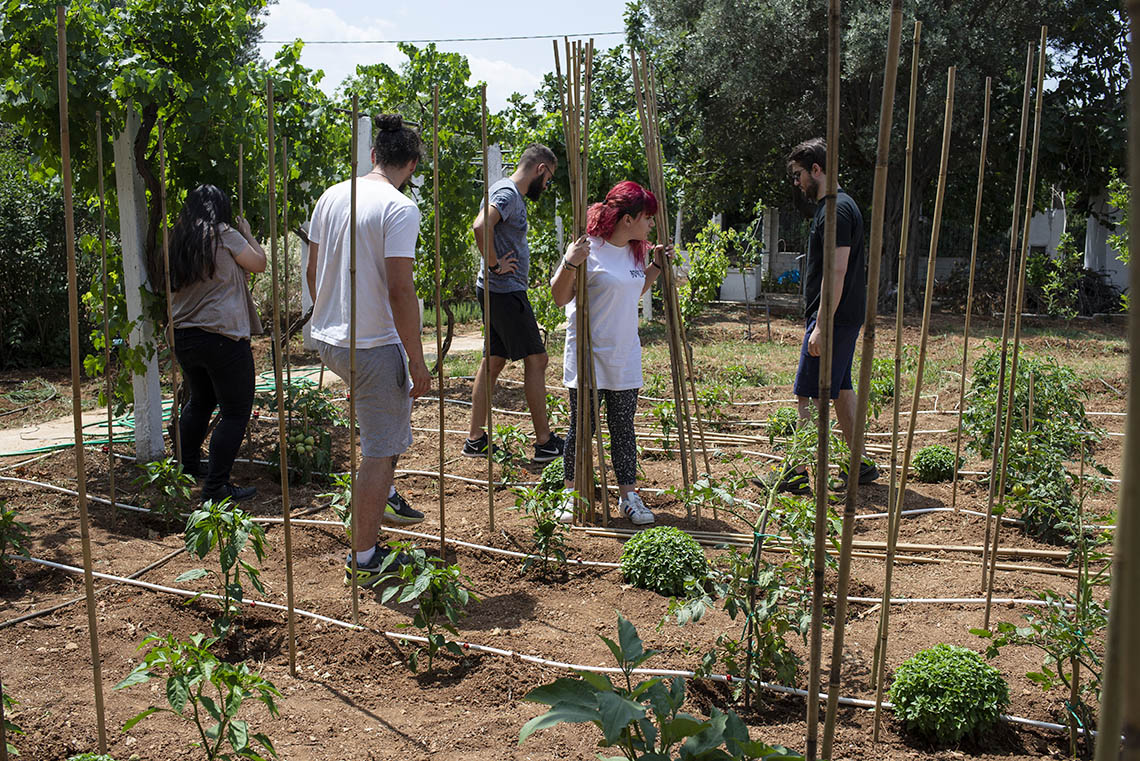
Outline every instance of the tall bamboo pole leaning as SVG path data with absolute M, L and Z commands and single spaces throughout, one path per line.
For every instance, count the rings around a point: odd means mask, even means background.
M 359 536 L 357 515 L 358 497 L 355 486 L 357 466 L 357 435 L 355 382 L 356 378 L 357 304 L 357 280 L 356 275 L 357 253 L 356 229 L 357 223 L 356 205 L 357 193 L 359 98 L 355 93 L 352 100 L 350 187 L 349 250 L 350 300 L 350 337 L 349 405 L 350 503 L 350 521 L 353 538 Z M 359 625 L 359 587 L 357 579 L 357 564 L 354 540 L 350 539 L 349 550 L 352 581 L 352 622 Z
M 109 496 L 113 520 L 117 520 L 113 411 L 112 399 L 113 395 L 112 370 L 110 354 L 110 345 L 108 275 L 103 148 L 101 111 L 96 111 L 96 124 L 97 180 L 100 218 L 100 235 L 104 344 L 104 364 L 105 392 L 107 412 L 107 448 L 108 460 Z
M 57 48 L 61 158 L 63 181 L 63 193 L 69 305 L 69 325 L 74 447 L 86 600 L 99 753 L 105 754 L 107 747 L 98 628 L 93 585 L 90 528 L 87 506 L 85 451 L 83 443 L 82 405 L 80 391 L 80 374 L 77 273 L 68 109 L 67 45 L 65 8 L 61 4 L 57 9 Z
M 494 480 L 492 398 L 490 334 L 491 330 L 490 295 L 490 274 L 488 258 L 485 253 L 483 257 L 484 283 L 484 368 L 487 446 L 486 453 L 489 530 L 494 532 L 494 507 L 495 489 Z M 489 251 L 493 245 L 491 229 L 488 216 L 489 208 L 489 174 L 487 128 L 486 84 L 481 86 L 481 128 L 482 162 L 484 186 L 483 213 L 483 230 L 484 252 Z
M 916 427 L 921 394 L 932 303 L 935 267 L 948 172 L 948 167 L 956 77 L 956 67 L 952 66 L 948 69 L 941 156 L 927 267 L 923 314 L 918 359 L 902 468 L 900 475 L 893 522 L 887 540 L 886 569 L 878 638 L 878 650 L 876 686 L 876 701 L 873 740 L 877 743 L 880 729 L 886 665 L 889 627 L 889 606 L 895 554 Z
M 1020 263 L 1017 287 L 1017 302 L 1014 314 L 1014 331 L 1003 439 L 996 495 L 1000 509 L 996 510 L 997 518 L 993 527 L 993 542 L 990 554 L 983 628 L 989 628 L 996 566 L 996 554 L 1000 538 L 1001 516 L 1004 511 L 1006 474 L 1014 408 L 1021 335 L 1021 315 L 1024 305 L 1027 263 L 1029 247 L 1029 226 L 1033 215 L 1043 108 L 1043 96 L 1047 27 L 1042 26 L 1040 41 L 1033 141 L 1028 180 L 1026 187 L 1026 206 L 1022 229 L 1027 233 L 1022 236 Z
M 700 423 L 700 412 L 693 379 L 692 355 L 681 311 L 675 278 L 670 278 L 673 284 L 668 293 L 675 320 L 673 321 L 680 360 L 678 367 L 681 374 L 683 411 L 679 408 L 676 415 L 684 417 L 677 429 L 684 431 L 689 455 L 690 476 L 695 480 L 698 471 L 696 457 L 696 438 L 694 434 L 693 417 L 690 413 L 688 393 L 692 393 L 693 409 L 698 423 L 697 430 L 704 430 Z M 663 168 L 663 152 L 660 136 L 657 91 L 655 67 L 648 65 L 647 57 L 643 50 L 644 78 L 648 88 L 646 99 L 648 120 L 655 148 L 656 161 L 659 171 Z M 661 175 L 659 202 L 663 219 L 668 221 L 668 200 L 666 195 L 662 170 Z M 696 519 L 699 527 L 701 517 L 699 501 L 696 507 Z M 666 225 L 666 244 L 668 244 L 668 226 Z M 708 469 L 707 452 L 705 456 L 706 472 Z M 684 387 L 687 378 L 689 390 Z
M 1096 743 L 1096 761 L 1137 761 L 1140 757 L 1137 734 L 1140 729 L 1140 656 L 1135 645 L 1140 634 L 1140 607 L 1134 603 L 1140 598 L 1140 565 L 1137 561 L 1136 550 L 1140 545 L 1140 392 L 1136 383 L 1129 383 L 1126 428 L 1114 546 L 1111 595 L 1099 719 L 1099 733 Z M 1129 114 L 1128 175 L 1133 183 L 1140 174 L 1140 90 L 1132 84 L 1128 95 Z M 1129 0 L 1127 7 L 1130 22 L 1129 55 L 1133 72 L 1140 63 L 1140 0 Z M 1135 347 L 1140 339 L 1140 310 L 1132 308 L 1129 317 L 1129 345 Z M 1140 218 L 1140 196 L 1134 191 L 1130 197 L 1129 218 L 1133 226 Z M 1130 378 L 1140 378 L 1140 352 L 1131 351 L 1129 360 Z M 1140 267 L 1132 266 L 1130 270 L 1131 292 L 1140 294 Z M 1127 735 L 1122 747 L 1121 734 Z
M 816 323 L 820 330 L 819 379 L 817 421 L 817 449 L 815 479 L 816 507 L 814 525 L 814 547 L 812 569 L 812 588 L 806 746 L 806 761 L 816 761 L 819 726 L 819 691 L 821 675 L 824 582 L 829 499 L 828 472 L 834 313 L 832 307 L 834 289 L 843 285 L 834 283 L 834 267 L 836 258 L 840 82 L 840 0 L 829 0 L 828 21 L 828 95 L 826 137 L 826 152 L 825 217 L 821 288 Z
M 441 232 L 439 190 L 439 87 L 437 83 L 433 88 L 433 187 L 435 304 L 439 418 L 439 477 L 438 482 L 440 541 L 440 555 L 445 558 L 446 544 L 446 518 L 444 481 L 445 453 L 445 409 L 445 377 L 442 342 L 441 253 Z
M 1018 156 L 1010 233 L 1009 257 L 999 367 L 991 456 L 992 463 L 998 463 L 1003 404 L 1005 400 L 1005 387 L 1011 310 L 1013 306 L 1017 260 L 1022 182 L 1026 155 L 1029 108 L 1032 79 L 1033 45 L 1028 42 L 1027 49 Z M 991 476 L 988 489 L 983 554 L 981 588 L 986 588 L 991 526 L 997 483 L 991 468 Z
M 171 369 L 171 421 L 174 456 L 177 462 L 181 463 L 182 459 L 179 419 L 178 380 L 178 363 L 175 357 L 173 312 L 169 252 L 169 226 L 167 222 L 165 141 L 166 119 L 159 123 L 159 147 L 160 171 L 159 175 L 160 189 L 160 217 L 162 228 L 162 250 L 167 316 L 166 337 Z
M 587 211 L 589 207 L 588 187 L 590 134 L 589 130 L 594 48 L 594 41 L 592 37 L 587 45 L 578 42 L 579 57 L 585 49 L 585 60 L 579 62 L 579 68 L 584 70 L 584 101 L 582 117 L 581 158 L 581 169 L 579 175 L 580 203 L 583 231 L 585 231 Z M 595 365 L 592 360 L 588 364 L 590 398 L 592 402 L 592 416 L 595 439 L 593 445 L 596 451 L 597 465 L 601 488 L 594 493 L 594 503 L 589 513 L 591 523 L 596 522 L 598 509 L 601 513 L 603 525 L 609 526 L 608 482 L 605 464 L 605 450 L 600 417 L 600 404 Z M 581 303 L 584 310 L 588 353 L 592 359 L 592 325 L 587 295 Z M 585 285 L 586 270 L 581 268 L 580 273 Z
M 271 270 L 273 314 L 273 355 L 276 402 L 278 411 L 279 457 L 285 555 L 288 645 L 290 674 L 296 677 L 296 642 L 293 571 L 287 428 L 290 412 L 285 405 L 282 381 L 282 337 L 280 320 L 278 243 L 276 224 L 277 220 L 274 102 L 272 79 L 267 79 L 266 102 L 267 106 L 268 168 L 269 233 L 271 248 Z
M 899 519 L 898 460 L 902 374 L 903 327 L 905 306 L 905 278 L 910 226 L 910 216 L 913 169 L 913 152 L 916 118 L 916 104 L 918 85 L 918 68 L 922 23 L 916 20 L 914 24 L 910 81 L 908 119 L 902 213 L 896 282 L 896 297 L 892 415 L 890 468 L 888 494 L 888 536 L 893 532 L 895 521 Z M 879 671 L 879 641 L 877 637 L 871 673 L 871 685 L 876 687 Z M 879 627 L 883 626 L 881 610 Z
M 631 65 L 636 103 L 646 152 L 650 188 L 658 200 L 658 209 L 656 217 L 657 240 L 658 244 L 669 244 L 667 206 L 661 167 L 660 144 L 655 135 L 649 112 L 648 65 L 644 50 L 640 55 L 631 48 Z M 675 414 L 678 420 L 678 442 L 683 486 L 687 491 L 691 483 L 688 456 L 688 446 L 680 423 L 685 407 L 683 400 L 685 395 L 684 376 L 681 367 L 683 363 L 676 324 L 678 319 L 676 307 L 674 273 L 671 264 L 663 270 L 661 277 L 661 289 L 670 354 L 670 364 Z
M 857 475 L 861 469 L 876 333 L 877 308 L 891 134 L 901 38 L 902 0 L 892 0 L 880 116 L 874 184 L 870 241 L 868 253 L 867 292 L 858 393 L 842 529 L 832 650 L 822 752 L 822 759 L 831 759 L 837 713 L 845 634 L 847 599 L 849 584 L 859 481 Z
M 952 490 L 952 509 L 957 510 L 956 501 L 957 493 L 959 464 L 961 453 L 962 425 L 964 410 L 964 399 L 969 349 L 970 325 L 972 313 L 979 231 L 989 130 L 992 77 L 987 77 L 985 81 L 983 126 L 981 143 L 971 250 L 968 291 L 964 329 L 958 408 L 958 418 L 955 437 L 956 441 Z

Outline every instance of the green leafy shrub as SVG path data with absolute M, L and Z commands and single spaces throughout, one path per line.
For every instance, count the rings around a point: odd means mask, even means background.
M 592 723 L 603 733 L 598 747 L 618 749 L 622 755 L 609 757 L 599 754 L 599 758 L 657 761 L 679 758 L 683 761 L 730 761 L 734 759 L 762 759 L 766 761 L 791 761 L 802 758 L 784 748 L 751 740 L 747 727 L 733 711 L 722 712 L 714 706 L 707 720 L 681 711 L 686 695 L 684 678 L 676 677 L 670 681 L 657 677 L 634 684 L 633 671 L 659 651 L 646 650 L 632 623 L 618 614 L 618 642 L 601 637 L 614 656 L 622 673 L 616 684 L 606 675 L 580 671 L 580 678 L 560 678 L 527 694 L 525 700 L 550 706 L 550 710 L 528 721 L 519 732 L 519 746 L 534 732 L 564 723 Z
M 280 697 L 280 692 L 272 683 L 253 671 L 244 663 L 232 664 L 217 658 L 210 650 L 217 641 L 196 633 L 187 641 L 180 641 L 169 635 L 163 638 L 153 633 L 143 641 L 139 648 L 150 647 L 142 662 L 113 689 L 124 689 L 166 675 L 165 693 L 169 707 L 150 706 L 126 722 L 122 731 L 128 731 L 145 718 L 157 712 L 169 713 L 194 726 L 196 730 L 195 746 L 201 748 L 207 760 L 244 758 L 253 761 L 265 760 L 250 742 L 256 740 L 273 759 L 279 757 L 269 738 L 261 733 L 251 733 L 247 722 L 237 718 L 242 703 L 249 698 L 262 702 L 273 717 L 279 716 L 274 696 Z M 222 749 L 225 743 L 234 753 Z
M 400 623 L 400 629 L 412 626 L 422 629 L 427 640 L 427 670 L 431 670 L 436 656 L 442 648 L 461 656 L 463 652 L 457 643 L 447 640 L 444 631 L 458 637 L 457 625 L 468 603 L 480 599 L 466 585 L 467 580 L 458 565 L 449 565 L 441 558 L 426 555 L 425 551 L 407 542 L 391 543 L 392 551 L 381 565 L 383 569 L 402 552 L 406 553 L 410 561 L 395 571 L 391 571 L 382 578 L 380 585 L 386 587 L 382 594 L 382 602 L 386 603 L 398 594 L 397 603 L 416 602 L 416 610 L 412 624 Z M 409 656 L 408 665 L 413 672 L 418 671 L 420 649 L 416 648 Z
M 224 636 L 229 632 L 235 618 L 240 615 L 243 592 L 241 580 L 243 573 L 248 581 L 259 593 L 266 594 L 260 579 L 259 570 L 241 558 L 241 554 L 249 544 L 260 562 L 265 556 L 265 535 L 261 526 L 248 514 L 232 505 L 227 497 L 219 502 L 208 501 L 188 518 L 185 533 L 185 545 L 190 554 L 203 559 L 216 547 L 218 554 L 220 574 L 221 615 L 212 623 L 215 636 Z M 201 579 L 211 572 L 203 567 L 185 572 L 175 579 L 179 582 Z
M 561 456 L 546 465 L 543 470 L 540 478 L 539 487 L 544 491 L 560 492 L 564 489 L 565 479 L 564 460 Z
M 669 596 L 681 594 L 684 590 L 686 578 L 704 578 L 708 570 L 708 561 L 703 551 L 694 539 L 675 527 L 659 526 L 640 532 L 626 543 L 620 558 L 621 571 L 625 580 L 635 586 Z
M 682 319 L 687 324 L 691 324 L 709 302 L 719 296 L 719 289 L 728 273 L 728 249 L 739 237 L 734 229 L 722 229 L 717 223 L 710 221 L 698 234 L 695 242 L 688 244 L 686 250 L 689 256 L 688 278 L 679 284 L 678 297 Z
M 926 740 L 943 745 L 954 744 L 966 737 L 978 738 L 993 725 L 1010 702 L 1008 686 L 998 670 L 987 664 L 976 651 L 943 643 L 919 652 L 897 668 L 889 694 L 896 717 L 904 724 L 907 730 Z
M 28 540 L 30 533 L 30 527 L 17 519 L 17 511 L 13 508 L 8 508 L 6 500 L 0 500 L 0 583 L 6 581 L 12 574 L 12 568 L 5 555 L 16 555 L 29 556 L 29 552 L 25 544 Z
M 770 444 L 774 446 L 776 439 L 790 436 L 799 425 L 799 416 L 797 410 L 785 407 L 774 410 L 767 420 L 767 428 Z
M 919 481 L 927 483 L 934 483 L 947 481 L 952 479 L 957 465 L 953 451 L 945 445 L 929 445 L 919 450 L 914 456 L 912 463 Z
M 162 518 L 168 525 L 172 525 L 190 505 L 191 491 L 194 484 L 193 477 L 183 472 L 182 466 L 172 456 L 140 465 L 143 473 L 134 480 L 134 485 L 142 487 L 147 495 L 147 504 L 152 513 Z

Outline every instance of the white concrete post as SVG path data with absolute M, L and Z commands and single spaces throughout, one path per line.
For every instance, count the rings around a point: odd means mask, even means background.
M 764 226 L 765 247 L 767 261 L 763 263 L 765 272 L 769 279 L 774 277 L 773 263 L 779 247 L 779 218 L 778 207 L 764 207 Z
M 501 145 L 497 143 L 488 146 L 488 177 L 489 181 L 492 185 L 505 177 L 503 162 L 503 154 Z
M 135 162 L 134 144 L 139 128 L 138 116 L 132 108 L 128 108 L 125 131 L 115 139 L 113 147 L 120 222 L 120 234 L 127 316 L 135 324 L 128 339 L 132 348 L 147 345 L 156 346 L 154 324 L 143 316 L 141 289 L 149 287 L 146 264 L 145 244 L 147 220 L 145 184 Z M 156 351 L 150 359 L 145 361 L 146 372 L 133 376 L 136 457 L 141 464 L 165 457 L 162 417 L 162 400 Z

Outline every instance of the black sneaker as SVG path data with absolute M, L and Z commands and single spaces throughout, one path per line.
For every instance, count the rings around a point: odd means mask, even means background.
M 255 496 L 257 492 L 257 488 L 252 486 L 246 487 L 236 486 L 230 483 L 227 483 L 216 489 L 209 489 L 203 488 L 201 496 L 202 501 L 212 500 L 216 502 L 228 497 L 232 502 L 239 502 L 248 500 Z
M 382 518 L 383 523 L 389 525 L 409 525 L 421 522 L 424 518 L 424 514 L 414 509 L 410 505 L 398 492 L 397 492 L 388 498 Z
M 546 463 L 563 456 L 565 444 L 565 440 L 552 432 L 550 437 L 546 443 L 534 445 L 534 454 L 533 461 L 537 463 Z
M 366 564 L 357 564 L 356 576 L 358 585 L 363 588 L 371 588 L 377 585 L 383 577 L 391 573 L 397 573 L 401 567 L 410 563 L 411 559 L 407 554 L 400 552 L 393 559 L 387 560 L 395 552 L 386 546 L 376 543 L 373 558 Z M 344 586 L 352 586 L 352 556 L 348 555 L 345 562 Z
M 485 432 L 477 439 L 466 439 L 462 452 L 462 456 L 474 458 L 487 457 L 488 437 Z M 493 448 L 497 451 L 497 447 Z
M 867 485 L 877 480 L 879 473 L 876 465 L 872 462 L 864 460 L 861 464 L 858 482 L 861 485 Z M 842 491 L 846 489 L 847 483 L 847 471 L 841 470 L 833 480 L 830 488 L 834 491 Z
M 790 493 L 796 495 L 806 495 L 811 493 L 811 486 L 809 477 L 807 472 L 802 470 L 794 471 L 785 475 L 781 480 L 779 477 L 780 473 L 779 469 L 774 469 L 762 479 L 758 478 L 751 479 L 752 484 L 758 488 L 766 490 L 774 487 L 780 492 Z

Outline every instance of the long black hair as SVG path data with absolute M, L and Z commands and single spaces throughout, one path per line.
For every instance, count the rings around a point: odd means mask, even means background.
M 233 224 L 231 204 L 228 195 L 214 185 L 204 184 L 199 186 L 188 194 L 178 219 L 173 229 L 170 256 L 171 289 L 175 291 L 199 281 L 212 279 L 215 272 L 215 254 L 219 238 L 218 225 L 224 223 L 229 225 Z

